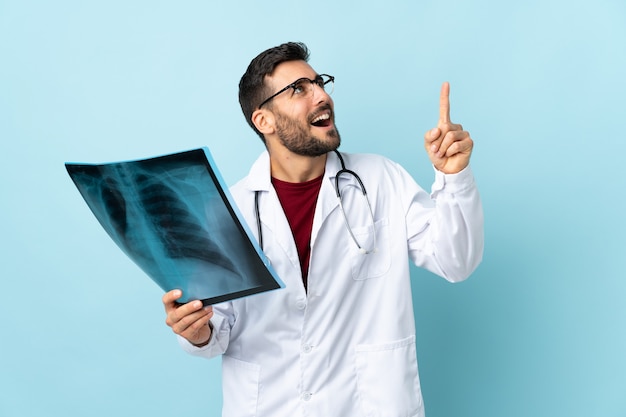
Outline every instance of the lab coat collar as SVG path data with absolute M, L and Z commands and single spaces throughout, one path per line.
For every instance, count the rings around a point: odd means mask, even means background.
M 268 191 L 271 187 L 270 162 L 269 153 L 265 149 L 253 164 L 249 172 L 247 179 L 247 187 L 252 191 Z M 336 174 L 341 168 L 341 164 L 335 152 L 328 152 L 327 157 L 324 176 L 326 180 L 325 183 L 330 182 L 331 190 L 334 196 L 334 179 Z
M 276 241 L 283 250 L 292 265 L 295 274 L 299 275 L 299 263 L 297 250 L 293 239 L 293 235 L 283 211 L 279 209 L 280 204 L 271 182 L 269 153 L 265 150 L 253 164 L 245 181 L 247 189 L 253 193 L 259 191 L 263 193 L 266 192 L 270 195 L 261 197 L 259 210 L 262 226 L 274 234 Z M 330 152 L 327 156 L 324 177 L 320 190 L 311 233 L 311 246 L 316 241 L 317 235 L 322 225 L 330 213 L 338 207 L 338 200 L 336 196 L 334 184 L 335 175 L 341 168 L 340 161 L 334 152 Z
M 326 218 L 339 204 L 334 187 L 336 173 L 342 168 L 340 161 L 335 152 L 329 152 L 326 161 L 324 177 L 320 191 L 313 226 L 313 239 Z M 260 191 L 268 191 L 272 190 L 270 171 L 270 161 L 269 154 L 266 149 L 257 159 L 253 164 L 249 172 L 247 179 L 247 186 L 249 190 L 253 192 Z M 340 182 L 340 186 L 344 186 L 346 181 L 353 181 L 350 176 L 342 176 Z M 262 213 L 262 218 L 268 214 L 267 210 Z M 344 153 L 344 161 L 348 155 Z M 346 162 L 347 168 L 350 162 Z
M 247 178 L 247 187 L 252 191 L 269 191 L 271 187 L 270 164 L 269 154 L 266 149 L 252 165 Z
M 335 152 L 329 152 L 327 156 L 324 176 L 318 198 L 311 234 L 311 245 L 314 246 L 318 233 L 328 216 L 340 206 L 335 189 L 335 178 L 338 171 L 342 169 L 341 163 Z M 260 214 L 263 225 L 276 234 L 277 241 L 286 253 L 294 268 L 299 268 L 298 257 L 291 231 L 283 212 L 279 208 L 278 198 L 261 198 L 260 207 Z M 246 179 L 248 188 L 251 192 L 264 191 L 276 197 L 275 192 L 271 183 L 269 153 L 265 150 L 253 164 Z M 344 187 L 347 183 L 355 180 L 350 176 L 342 176 L 340 180 L 340 187 Z M 343 154 L 347 169 L 350 169 L 348 155 Z
M 324 178 L 320 191 L 314 224 L 314 230 L 316 229 L 315 224 L 319 215 L 321 223 L 328 215 L 331 212 L 338 206 L 338 199 L 337 199 L 334 185 L 336 174 L 341 168 L 340 162 L 335 152 L 329 152 L 327 155 Z

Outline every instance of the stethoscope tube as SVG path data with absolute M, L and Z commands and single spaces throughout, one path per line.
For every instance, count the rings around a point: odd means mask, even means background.
M 262 251 L 263 249 L 263 239 L 261 223 L 259 207 L 259 199 L 260 191 L 256 190 L 258 191 L 255 191 L 255 211 L 258 230 L 258 235 L 259 245 Z
M 335 190 L 336 194 L 346 227 L 352 239 L 362 254 L 369 254 L 375 252 L 377 248 L 376 232 L 374 229 L 374 244 L 373 249 L 369 250 L 363 248 L 359 243 L 355 236 L 349 223 L 344 209 L 339 186 L 339 179 L 342 174 L 352 175 L 357 181 L 367 204 L 369 213 L 372 223 L 373 228 L 375 229 L 375 225 L 373 213 L 367 194 L 366 189 L 358 174 L 353 171 L 346 168 L 343 158 L 339 152 L 336 149 L 334 152 L 338 157 L 342 168 L 337 173 L 335 176 Z M 255 193 L 255 214 L 257 223 L 258 235 L 258 239 L 261 250 L 263 250 L 263 239 L 259 205 L 260 191 L 256 190 Z

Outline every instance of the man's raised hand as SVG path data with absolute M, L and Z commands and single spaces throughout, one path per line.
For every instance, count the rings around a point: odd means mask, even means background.
M 453 174 L 459 172 L 468 166 L 473 146 L 473 141 L 470 136 L 469 132 L 463 130 L 462 124 L 453 124 L 450 119 L 450 103 L 449 99 L 450 87 L 449 82 L 444 82 L 441 89 L 440 98 L 440 111 L 439 120 L 437 126 L 427 132 L 424 137 L 425 141 L 425 147 L 431 161 L 437 170 L 447 174 Z

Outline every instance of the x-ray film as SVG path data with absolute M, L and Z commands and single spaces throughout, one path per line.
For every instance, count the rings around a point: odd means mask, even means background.
M 283 283 L 272 268 L 238 210 L 207 148 L 202 148 L 148 159 L 102 164 L 65 163 L 67 171 L 90 208 L 104 229 L 120 248 L 154 281 L 165 291 L 179 289 L 183 291 L 182 303 L 198 298 L 208 305 L 283 287 Z

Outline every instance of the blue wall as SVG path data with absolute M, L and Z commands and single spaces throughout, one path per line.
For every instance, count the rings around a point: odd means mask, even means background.
M 428 189 L 433 174 L 422 146 L 422 134 L 437 122 L 439 85 L 451 81 L 452 118 L 471 132 L 476 144 L 472 162 L 484 201 L 487 240 L 484 262 L 470 280 L 455 286 L 416 268 L 413 273 L 418 331 L 418 352 L 428 417 L 626 416 L 626 281 L 624 131 L 626 84 L 626 3 L 619 0 L 578 1 L 540 0 L 513 3 L 482 0 L 318 2 L 289 1 L 261 2 L 155 1 L 59 2 L 0 0 L 0 184 L 2 195 L 0 227 L 2 298 L 0 305 L 0 416 L 169 416 L 173 413 L 218 416 L 221 402 L 219 360 L 209 362 L 184 355 L 164 322 L 159 289 L 107 238 L 62 168 L 65 161 L 102 162 L 138 158 L 208 145 L 230 184 L 242 176 L 263 147 L 241 117 L 236 97 L 238 80 L 251 58 L 264 49 L 287 40 L 304 40 L 312 50 L 312 66 L 337 77 L 334 98 L 345 151 L 379 152 L 400 162 Z

